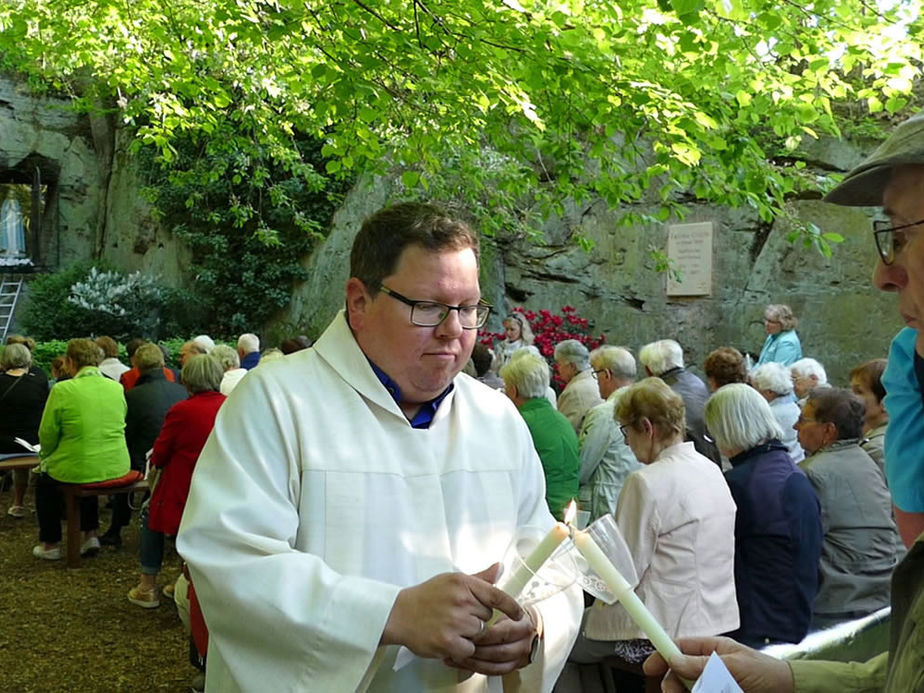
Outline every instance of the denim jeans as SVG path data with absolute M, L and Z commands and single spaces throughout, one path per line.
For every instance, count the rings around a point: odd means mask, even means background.
M 164 534 L 150 529 L 148 525 L 148 508 L 144 507 L 141 513 L 139 525 L 140 529 L 140 555 L 141 573 L 145 575 L 157 575 L 160 571 L 162 566 L 164 547 Z

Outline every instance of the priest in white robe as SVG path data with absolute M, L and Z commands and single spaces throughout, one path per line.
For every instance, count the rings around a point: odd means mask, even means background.
M 582 609 L 581 590 L 575 585 L 525 610 L 493 585 L 494 568 L 521 527 L 554 525 L 545 503 L 543 472 L 524 423 L 505 396 L 460 373 L 488 311 L 480 301 L 476 234 L 429 205 L 407 203 L 382 210 L 366 221 L 354 244 L 345 312 L 340 313 L 313 347 L 253 371 L 225 402 L 196 469 L 177 544 L 189 567 L 210 634 L 206 690 L 426 691 L 551 690 L 576 636 Z M 505 614 L 496 624 L 490 620 L 495 607 Z

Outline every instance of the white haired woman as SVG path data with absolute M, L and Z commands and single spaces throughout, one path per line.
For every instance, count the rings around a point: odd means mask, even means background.
M 794 426 L 799 417 L 801 411 L 797 403 L 790 370 L 781 364 L 772 362 L 754 368 L 749 375 L 751 384 L 766 400 L 781 430 L 780 441 L 785 445 L 792 460 L 797 464 L 805 458 L 805 453 L 800 444 Z
M 808 477 L 794 463 L 780 438 L 782 432 L 767 400 L 753 388 L 744 384 L 730 384 L 721 388 L 708 400 L 705 410 L 706 422 L 722 454 L 728 458 L 732 466 L 725 476 L 737 507 L 735 526 L 735 583 L 741 621 L 739 629 L 730 635 L 753 648 L 781 642 L 798 643 L 808 633 L 812 618 L 812 608 L 818 585 L 818 564 L 823 536 L 819 503 Z
M 770 362 L 776 362 L 785 365 L 790 365 L 802 357 L 802 350 L 800 341 L 795 329 L 798 322 L 790 307 L 784 304 L 771 304 L 765 308 L 763 322 L 767 337 L 755 365 L 759 366 Z
M 738 627 L 739 621 L 734 579 L 734 545 L 735 503 L 718 467 L 709 459 L 697 453 L 692 442 L 684 442 L 685 418 L 683 399 L 658 378 L 650 377 L 625 388 L 614 410 L 626 440 L 642 467 L 628 476 L 618 499 L 615 517 L 631 553 L 640 582 L 634 590 L 672 638 L 723 634 Z M 614 655 L 630 663 L 640 663 L 655 649 L 620 604 L 607 605 L 597 604 L 585 611 L 584 627 L 569 659 L 575 664 L 590 664 Z

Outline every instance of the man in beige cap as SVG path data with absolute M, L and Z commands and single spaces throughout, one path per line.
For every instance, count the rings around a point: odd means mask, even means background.
M 924 474 L 924 407 L 921 382 L 924 377 L 924 335 L 918 335 L 924 324 L 924 110 L 902 123 L 868 159 L 854 169 L 824 199 L 831 203 L 854 206 L 881 206 L 888 219 L 872 223 L 879 256 L 872 281 L 878 289 L 898 293 L 899 312 L 907 325 L 892 343 L 888 368 L 882 379 L 887 392 L 885 403 L 891 417 L 886 439 L 886 470 L 900 531 L 910 550 L 893 572 L 890 649 L 866 662 L 782 661 L 753 650 L 727 638 L 698 638 L 678 642 L 685 655 L 673 659 L 662 690 L 680 693 L 685 690 L 680 678 L 697 679 L 711 654 L 717 652 L 746 693 L 772 693 L 873 690 L 894 693 L 922 690 L 922 634 L 915 624 L 924 620 Z M 656 653 L 646 661 L 646 672 L 653 676 L 668 670 L 664 659 Z

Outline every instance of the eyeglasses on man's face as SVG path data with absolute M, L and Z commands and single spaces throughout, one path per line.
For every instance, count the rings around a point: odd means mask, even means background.
M 484 325 L 491 311 L 491 306 L 483 301 L 473 305 L 459 306 L 451 306 L 443 303 L 431 301 L 410 299 L 380 284 L 379 288 L 382 292 L 411 307 L 410 320 L 413 325 L 424 327 L 435 327 L 441 324 L 453 310 L 457 311 L 460 324 L 465 330 L 478 329 Z
M 604 368 L 602 369 L 594 370 L 592 371 L 592 375 L 595 380 L 599 380 L 600 374 L 609 372 L 608 371 L 608 369 Z
M 924 219 L 912 223 L 896 226 L 892 226 L 890 221 L 882 220 L 873 221 L 873 230 L 876 246 L 880 257 L 885 265 L 890 265 L 904 246 L 907 240 L 907 235 L 904 230 L 924 224 Z

